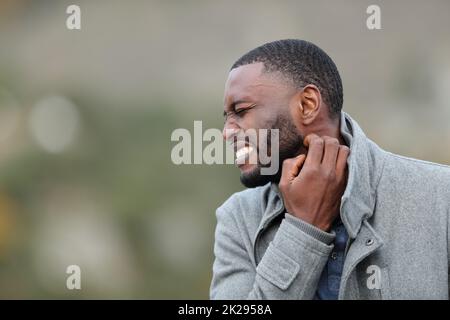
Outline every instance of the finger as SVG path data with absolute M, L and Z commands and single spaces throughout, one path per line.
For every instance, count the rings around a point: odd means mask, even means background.
M 306 158 L 306 155 L 302 154 L 295 158 L 296 160 L 293 167 L 291 172 L 292 176 L 290 177 L 297 177 Z
M 324 140 L 320 137 L 315 134 L 310 134 L 304 138 L 304 145 L 308 147 L 308 150 L 305 162 L 305 165 L 311 166 L 318 165 L 322 162 L 323 151 L 324 147 Z
M 313 138 L 317 138 L 319 137 L 318 135 L 314 133 L 311 133 L 307 135 L 304 139 L 303 144 L 307 147 L 309 147 L 309 145 L 311 141 Z
M 280 182 L 288 182 L 292 180 L 292 173 L 293 163 L 295 160 L 291 158 L 283 160 L 282 169 Z
M 347 159 L 350 153 L 350 148 L 344 145 L 339 146 L 339 150 L 336 163 L 336 174 L 340 177 L 342 177 L 345 172 L 347 164 Z
M 339 143 L 338 139 L 326 136 L 323 137 L 324 141 L 324 154 L 322 162 L 322 164 L 334 170 L 336 167 L 336 161 L 339 150 Z
M 300 155 L 304 157 L 300 157 L 286 159 L 283 161 L 282 170 L 281 180 L 284 181 L 292 181 L 298 175 L 299 169 L 301 166 L 305 157 L 304 155 Z

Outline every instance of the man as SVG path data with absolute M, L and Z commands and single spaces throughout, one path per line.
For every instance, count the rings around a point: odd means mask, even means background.
M 341 80 L 337 68 L 329 56 L 314 44 L 300 40 L 283 40 L 265 44 L 245 54 L 232 66 L 225 88 L 225 114 L 224 138 L 236 143 L 239 158 L 252 159 L 259 151 L 236 139 L 237 133 L 249 129 L 279 129 L 279 145 L 280 169 L 278 174 L 261 175 L 262 164 L 248 161 L 239 165 L 242 183 L 250 189 L 232 195 L 217 211 L 217 224 L 215 236 L 213 275 L 210 292 L 211 299 L 449 299 L 449 256 L 450 167 L 400 156 L 383 150 L 365 136 L 358 124 L 347 114 L 342 111 L 343 97 Z

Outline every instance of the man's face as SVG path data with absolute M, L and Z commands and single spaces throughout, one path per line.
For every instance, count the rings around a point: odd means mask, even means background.
M 224 139 L 233 142 L 237 158 L 244 159 L 243 163 L 238 165 L 241 172 L 240 181 L 247 187 L 254 187 L 266 184 L 268 182 L 279 182 L 281 174 L 281 163 L 287 158 L 293 157 L 299 154 L 302 147 L 303 138 L 294 123 L 290 111 L 290 102 L 296 91 L 291 84 L 280 75 L 272 73 L 263 73 L 264 67 L 263 63 L 255 63 L 242 66 L 231 70 L 225 86 L 224 107 L 225 122 L 223 131 Z M 267 150 L 271 150 L 270 146 L 276 141 L 270 141 L 270 129 L 279 129 L 279 167 L 276 174 L 270 175 L 261 175 L 261 165 L 259 154 L 261 143 L 267 143 Z M 255 145 L 238 137 L 242 137 L 242 133 L 249 129 L 269 129 L 267 141 L 260 141 Z

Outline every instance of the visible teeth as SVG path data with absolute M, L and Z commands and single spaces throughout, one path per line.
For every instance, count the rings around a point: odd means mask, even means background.
M 240 149 L 236 152 L 236 158 L 239 158 L 248 152 L 248 148 L 246 147 L 244 147 Z
M 245 156 L 253 151 L 253 149 L 250 145 L 249 147 L 243 147 L 238 150 L 237 149 L 236 155 L 236 159 L 238 159 L 242 157 L 246 157 Z

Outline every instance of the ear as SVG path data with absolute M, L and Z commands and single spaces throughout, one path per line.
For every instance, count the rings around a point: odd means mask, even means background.
M 297 97 L 297 102 L 298 104 L 300 117 L 303 124 L 306 125 L 310 124 L 316 119 L 319 114 L 322 103 L 321 95 L 319 90 L 316 85 L 308 84 L 302 90 Z

